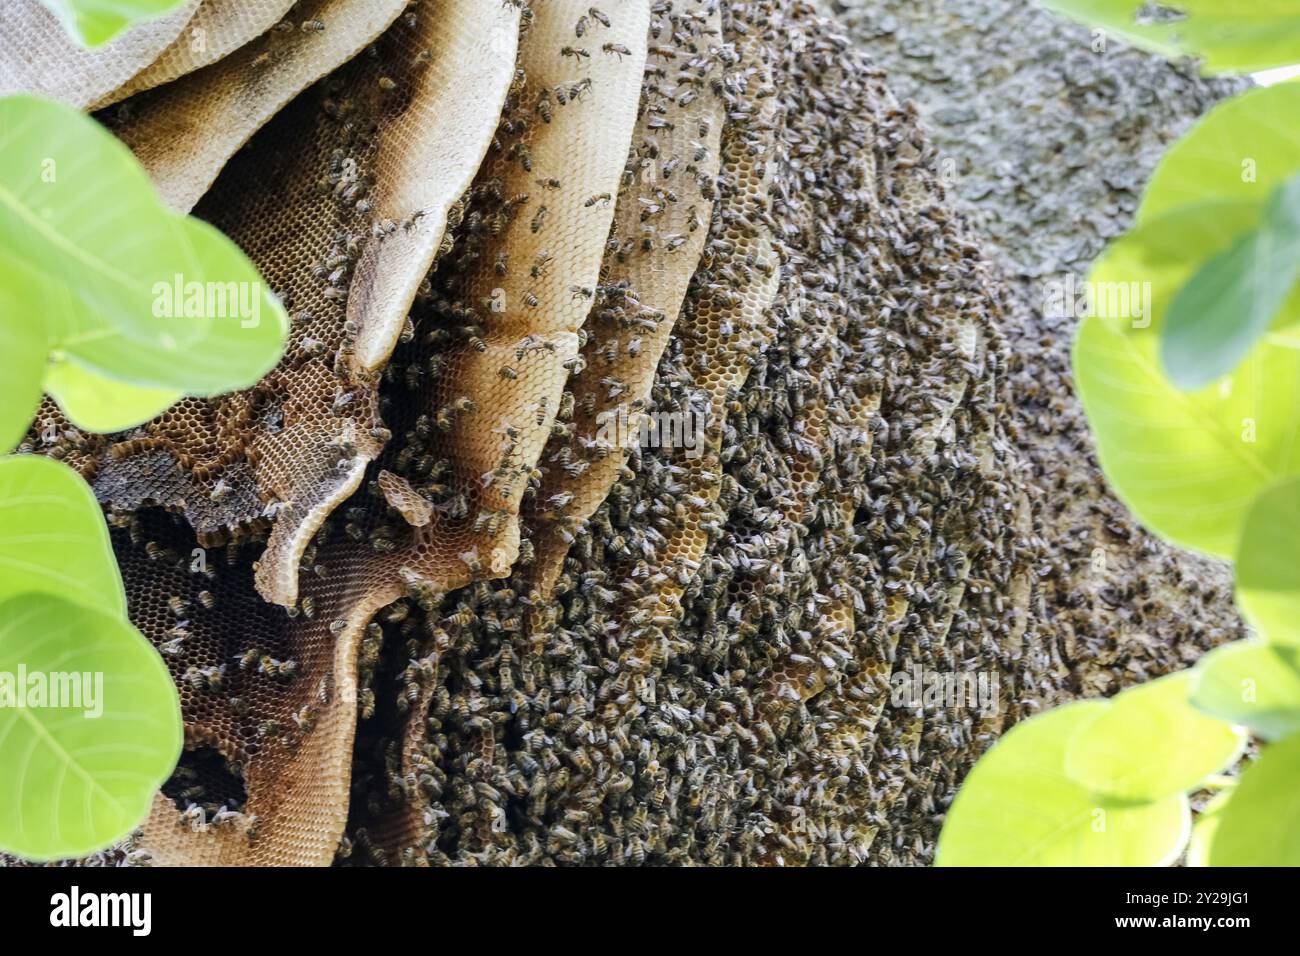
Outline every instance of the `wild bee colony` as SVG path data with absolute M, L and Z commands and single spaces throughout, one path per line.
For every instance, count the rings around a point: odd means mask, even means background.
M 303 0 L 249 5 L 246 40 L 206 63 L 142 64 L 116 87 L 75 92 L 138 155 L 171 205 L 212 222 L 243 246 L 294 318 L 286 357 L 255 389 L 213 400 L 188 399 L 130 435 L 79 434 L 48 402 L 37 420 L 60 438 L 28 445 L 76 466 L 108 508 L 135 622 L 161 650 L 182 693 L 188 750 L 132 851 L 159 864 L 924 863 L 961 776 L 1008 724 L 1075 689 L 1055 617 L 1051 514 L 1008 416 L 1007 353 L 995 280 L 950 202 L 914 109 L 892 98 L 883 75 L 809 4 L 795 0 Z M 998 701 L 933 708 L 891 703 L 890 675 L 915 670 L 992 675 Z

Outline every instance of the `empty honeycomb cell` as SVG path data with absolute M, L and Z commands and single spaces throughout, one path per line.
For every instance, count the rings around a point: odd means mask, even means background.
M 155 61 L 178 37 L 195 16 L 200 0 L 188 0 L 167 16 L 132 27 L 101 48 L 87 49 L 69 35 L 54 13 L 39 0 L 13 0 L 0 7 L 0 95 L 27 93 L 46 96 L 83 110 L 103 100 Z
M 91 106 L 97 109 L 126 98 L 138 92 L 167 83 L 219 60 L 283 22 L 284 18 L 294 4 L 294 0 L 202 0 L 197 10 L 180 35 L 154 61 L 107 97 Z M 296 27 L 294 23 L 285 23 L 281 30 Z

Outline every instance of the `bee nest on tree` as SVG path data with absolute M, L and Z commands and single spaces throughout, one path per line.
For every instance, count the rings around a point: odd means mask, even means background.
M 1012 422 L 1001 283 L 953 207 L 915 110 L 892 97 L 885 76 L 810 4 L 799 0 L 312 0 L 252 3 L 211 58 L 182 57 L 170 20 L 217 19 L 228 5 L 194 2 L 92 65 L 48 29 L 36 0 L 20 0 L 0 36 L 0 78 L 16 89 L 41 89 L 11 42 L 69 65 L 55 94 L 98 115 L 140 158 L 169 204 L 213 223 L 245 249 L 295 320 L 284 360 L 253 389 L 213 399 L 187 399 L 129 435 L 80 436 L 48 401 L 38 417 L 71 435 L 57 446 L 109 508 L 134 622 L 162 651 L 182 696 L 187 751 L 134 845 L 159 864 L 835 864 L 928 862 L 946 806 L 972 762 L 1017 719 L 1073 694 L 1070 650 L 1054 618 L 1086 571 L 1071 567 L 1035 461 Z M 920 670 L 990 677 L 991 699 L 934 707 L 898 704 L 891 678 Z

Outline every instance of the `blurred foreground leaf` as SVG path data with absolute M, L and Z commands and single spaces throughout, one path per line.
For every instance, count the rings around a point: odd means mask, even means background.
M 46 594 L 24 594 L 0 605 L 0 767 L 0 849 L 37 861 L 80 856 L 106 847 L 139 824 L 145 818 L 155 792 L 172 772 L 181 752 L 183 734 L 178 695 L 164 662 L 145 638 L 125 620 Z
M 1258 759 L 1248 765 L 1226 803 L 1216 814 L 1218 820 L 1210 843 L 1208 863 L 1212 866 L 1300 866 L 1300 733 L 1265 747 Z
M 1099 459 L 1113 488 L 1142 522 L 1157 533 L 1181 545 L 1226 558 L 1235 557 L 1243 524 L 1256 496 L 1275 483 L 1300 472 L 1300 442 L 1294 441 L 1296 409 L 1300 407 L 1300 351 L 1266 339 L 1258 341 L 1232 373 L 1213 386 L 1186 393 L 1164 375 L 1159 356 L 1161 332 L 1169 303 L 1198 263 L 1256 225 L 1262 208 L 1239 202 L 1219 200 L 1182 208 L 1142 224 L 1112 244 L 1094 266 L 1089 280 L 1101 299 L 1107 290 L 1130 289 L 1129 300 L 1142 300 L 1141 314 L 1091 314 L 1081 323 L 1074 347 L 1074 369 L 1079 394 L 1094 433 Z
M 1195 669 L 1197 681 L 1190 699 L 1197 708 L 1220 719 L 1244 726 L 1263 739 L 1274 741 L 1300 731 L 1300 648 L 1292 648 L 1253 641 L 1240 641 L 1217 648 L 1199 661 Z
M 101 509 L 90 488 L 70 467 L 38 455 L 0 458 L 0 602 L 30 591 L 47 593 L 123 618 L 127 610 L 125 594 Z
M 1267 489 L 1254 504 L 1246 517 L 1236 558 L 1236 591 L 1238 603 L 1248 619 L 1271 641 L 1300 648 L 1300 502 L 1300 479 L 1292 478 Z
M 1186 798 L 1180 794 L 1153 802 L 1121 803 L 1093 794 L 1066 774 L 1066 753 L 1073 737 L 1103 715 L 1110 705 L 1103 701 L 1082 701 L 1066 705 L 1016 725 L 989 750 L 970 772 L 947 815 L 938 845 L 936 863 L 941 866 L 1149 866 L 1170 864 L 1179 855 L 1191 828 Z
M 55 13 L 71 34 L 85 46 L 93 48 L 105 44 L 130 27 L 168 14 L 183 4 L 186 0 L 42 0 L 45 6 Z
M 1205 779 L 1237 761 L 1245 744 L 1244 735 L 1225 722 L 1205 715 L 1193 707 L 1188 698 L 1196 678 L 1192 671 L 1182 671 L 1127 689 L 1110 700 L 1104 713 L 1073 737 L 1066 754 L 1066 769 L 1071 778 L 1087 789 L 1122 801 L 1153 801 L 1197 788 Z
M 1173 0 L 1166 4 L 1154 4 L 1144 0 L 1038 0 L 1044 6 L 1089 25 L 1105 29 L 1127 43 L 1168 58 L 1191 56 L 1203 58 L 1206 73 L 1255 71 L 1300 62 L 1300 23 L 1292 0 Z

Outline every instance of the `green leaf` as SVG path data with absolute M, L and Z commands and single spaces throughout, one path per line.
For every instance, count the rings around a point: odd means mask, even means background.
M 1239 641 L 1215 649 L 1200 660 L 1194 670 L 1198 679 L 1191 696 L 1192 705 L 1222 720 L 1247 727 L 1264 740 L 1277 740 L 1300 731 L 1300 649 L 1252 641 Z
M 86 483 L 66 465 L 37 455 L 0 458 L 0 602 L 26 592 L 50 593 L 124 619 L 127 608 L 125 594 L 100 506 Z
M 1267 489 L 1254 503 L 1246 517 L 1236 559 L 1236 593 L 1238 603 L 1248 620 L 1270 641 L 1300 647 L 1300 562 L 1297 558 L 1297 544 L 1300 540 L 1300 479 L 1292 478 Z
M 86 46 L 92 48 L 102 46 L 128 28 L 171 12 L 180 6 L 186 0 L 42 0 L 45 6 L 54 12 L 72 36 Z
M 163 207 L 146 173 L 130 151 L 93 120 L 70 107 L 45 99 L 25 95 L 0 98 L 0 244 L 7 256 L 67 288 L 96 318 L 92 327 L 67 329 L 64 338 L 97 336 L 96 348 L 148 345 L 174 352 L 205 334 L 206 322 L 183 323 L 153 314 L 153 284 L 182 270 L 179 254 L 183 219 Z M 72 349 L 78 342 L 69 340 L 63 347 Z
M 200 396 L 219 395 L 256 384 L 279 360 L 289 327 L 288 316 L 278 299 L 265 287 L 252 263 L 215 228 L 195 218 L 182 218 L 178 252 L 184 257 L 181 269 L 170 281 L 157 283 L 153 309 L 173 323 L 188 324 L 191 316 L 198 316 L 206 331 L 197 339 L 175 349 L 144 347 L 119 336 L 103 337 L 99 318 L 61 287 L 50 284 L 45 290 L 46 313 L 56 317 L 55 344 L 84 339 L 84 343 L 55 353 L 55 362 L 67 360 L 88 372 L 141 388 Z
M 1193 708 L 1188 697 L 1196 679 L 1189 669 L 1123 691 L 1111 700 L 1107 710 L 1072 739 L 1066 754 L 1066 773 L 1085 789 L 1122 801 L 1153 801 L 1194 789 L 1206 778 L 1237 761 L 1246 741 L 1242 732 Z
M 30 859 L 45 860 L 85 855 L 124 837 L 145 818 L 156 790 L 169 777 L 179 758 L 184 737 L 178 695 L 164 663 L 148 641 L 125 620 L 46 594 L 25 594 L 0 605 L 0 767 L 0 848 Z M 47 686 L 44 697 L 35 696 L 41 682 Z
M 57 402 L 68 419 L 79 428 L 92 433 L 112 433 L 128 429 L 152 420 L 183 397 L 183 392 L 167 389 L 148 388 L 116 381 L 84 368 L 70 361 L 52 363 L 46 375 L 45 389 Z
M 23 96 L 0 99 L 0 245 L 8 257 L 45 279 L 28 295 L 27 310 L 47 315 L 55 361 L 72 360 L 83 368 L 126 384 L 203 396 L 219 394 L 252 385 L 277 362 L 288 330 L 288 316 L 242 251 L 211 226 L 163 207 L 144 171 L 129 150 L 89 118 L 52 101 Z M 14 267 L 0 262 L 0 284 L 9 284 Z
M 1300 128 L 1287 118 L 1300 114 L 1300 83 L 1290 82 L 1250 90 L 1220 104 L 1208 113 L 1165 153 L 1148 183 L 1135 220 L 1141 225 L 1179 208 L 1218 199 L 1250 204 L 1261 208 L 1274 190 L 1300 171 Z M 1300 24 L 1293 10 L 1294 23 Z
M 1074 369 L 1078 391 L 1094 433 L 1098 455 L 1106 475 L 1121 498 L 1146 526 L 1179 544 L 1224 557 L 1233 557 L 1246 513 L 1259 493 L 1285 476 L 1300 473 L 1300 445 L 1296 409 L 1300 407 L 1300 352 L 1267 339 L 1257 344 L 1231 374 L 1216 385 L 1190 393 L 1177 389 L 1164 374 L 1157 354 L 1167 305 L 1197 263 L 1255 225 L 1263 207 L 1220 200 L 1185 208 L 1143 224 L 1112 244 L 1095 265 L 1089 280 L 1099 301 L 1110 297 L 1106 290 L 1134 288 L 1150 296 L 1140 315 L 1091 314 L 1082 322 L 1074 347 Z
M 1205 73 L 1250 72 L 1300 62 L 1300 22 L 1292 0 L 1182 0 L 1160 5 L 1164 15 L 1139 14 L 1153 6 L 1146 0 L 1039 0 L 1043 5 L 1089 25 L 1101 27 L 1129 44 L 1169 58 L 1201 57 Z
M 1188 391 L 1204 387 L 1234 368 L 1277 319 L 1285 323 L 1294 316 L 1278 316 L 1293 291 L 1300 272 L 1300 177 L 1294 176 L 1276 190 L 1258 227 L 1242 236 L 1226 250 L 1207 259 L 1173 298 L 1166 317 L 1161 345 L 1163 365 L 1176 385 Z
M 1231 796 L 1231 790 L 1216 795 L 1196 817 L 1187 850 L 1186 865 L 1190 867 L 1204 867 L 1208 865 L 1210 847 L 1223 810 Z
M 253 264 L 238 247 L 208 223 L 187 216 L 182 221 L 183 282 L 160 283 L 155 290 L 155 308 L 165 311 L 169 304 L 176 321 L 190 322 L 197 312 L 210 317 L 206 333 L 186 349 L 184 368 L 169 366 L 149 370 L 146 384 L 141 373 L 132 374 L 132 368 L 104 370 L 139 383 L 177 389 L 194 396 L 210 396 L 253 386 L 279 362 L 290 324 L 285 308 L 262 280 Z
M 1147 866 L 1171 864 L 1179 855 L 1191 829 L 1186 798 L 1180 794 L 1152 803 L 1120 803 L 1096 796 L 1074 782 L 1065 772 L 1065 754 L 1071 738 L 1105 713 L 1110 705 L 1103 701 L 1082 701 L 1063 706 L 1016 725 L 983 756 L 969 774 L 949 811 L 939 840 L 936 863 L 941 866 Z
M 1293 735 L 1283 740 L 1266 746 L 1259 757 L 1246 768 L 1226 805 L 1218 813 L 1219 820 L 1210 845 L 1209 866 L 1300 866 L 1300 735 Z
M 0 375 L 0 455 L 9 452 L 22 440 L 40 403 L 45 359 L 48 348 L 48 334 L 42 315 L 24 312 L 19 291 L 9 286 L 0 285 L 0 355 L 4 355 L 5 365 L 4 375 Z

